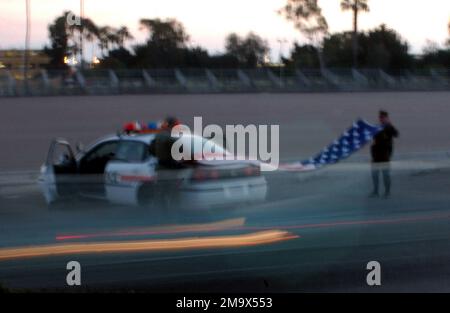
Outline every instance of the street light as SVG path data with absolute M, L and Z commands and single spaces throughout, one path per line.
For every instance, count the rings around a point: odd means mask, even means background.
M 26 24 L 25 41 L 24 62 L 24 70 L 23 68 L 24 79 L 25 93 L 28 94 L 29 92 L 28 75 L 29 61 L 29 57 L 30 35 L 30 29 L 31 25 L 30 18 L 30 0 L 25 0 L 26 12 Z
M 100 61 L 97 56 L 94 56 L 92 60 L 92 65 L 94 66 L 100 64 Z

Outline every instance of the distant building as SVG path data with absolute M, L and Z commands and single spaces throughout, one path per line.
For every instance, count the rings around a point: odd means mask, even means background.
M 24 62 L 25 50 L 0 50 L 0 70 L 9 70 L 15 79 L 24 79 Z M 41 50 L 29 50 L 29 70 L 28 72 L 30 77 L 34 76 L 39 73 L 41 69 L 45 68 L 50 62 L 50 58 Z

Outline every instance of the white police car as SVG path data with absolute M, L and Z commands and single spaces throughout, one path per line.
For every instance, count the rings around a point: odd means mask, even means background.
M 202 159 L 194 161 L 184 162 L 176 169 L 165 168 L 151 152 L 150 146 L 156 136 L 157 131 L 151 132 L 135 132 L 112 135 L 101 138 L 85 149 L 80 149 L 75 155 L 68 141 L 56 138 L 51 144 L 46 161 L 42 166 L 39 180 L 46 200 L 50 204 L 76 196 L 107 200 L 114 203 L 166 207 L 199 208 L 210 208 L 216 206 L 261 201 L 265 199 L 267 191 L 266 179 L 260 173 L 260 163 L 252 161 L 225 160 L 221 161 Z M 215 144 L 201 137 L 193 135 L 187 141 Z M 216 144 L 216 151 L 224 149 Z

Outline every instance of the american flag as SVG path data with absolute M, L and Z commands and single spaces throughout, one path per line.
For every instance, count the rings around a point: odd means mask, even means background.
M 334 141 L 315 156 L 305 161 L 281 165 L 280 164 L 280 169 L 290 171 L 305 171 L 317 169 L 327 165 L 334 164 L 349 157 L 351 155 L 359 150 L 370 141 L 378 132 L 382 130 L 382 126 L 374 126 L 361 119 L 359 119 L 354 122 L 352 126 L 343 133 L 339 138 Z

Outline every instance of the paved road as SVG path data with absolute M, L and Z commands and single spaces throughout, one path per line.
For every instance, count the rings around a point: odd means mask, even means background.
M 370 187 L 367 166 L 347 164 L 312 175 L 268 175 L 270 189 L 266 203 L 199 212 L 187 212 L 175 209 L 170 212 L 153 212 L 145 208 L 104 205 L 100 203 L 76 202 L 62 210 L 49 210 L 35 186 L 29 181 L 9 189 L 2 188 L 0 193 L 1 213 L 0 225 L 2 234 L 0 244 L 1 248 L 63 244 L 144 240 L 175 240 L 181 238 L 201 238 L 237 236 L 273 230 L 284 231 L 298 237 L 275 243 L 248 246 L 146 252 L 81 254 L 25 259 L 7 259 L 0 262 L 0 281 L 9 288 L 59 290 L 65 288 L 66 262 L 78 260 L 83 266 L 83 284 L 84 288 L 117 290 L 134 289 L 153 291 L 255 291 L 263 292 L 296 291 L 450 291 L 449 243 L 450 227 L 450 195 L 447 182 L 450 171 L 450 161 L 415 163 L 400 161 L 394 165 L 395 191 L 390 199 L 369 199 L 366 194 Z M 372 290 L 365 284 L 366 264 L 374 259 L 382 264 L 383 286 Z M 202 229 L 201 225 L 220 225 L 220 221 L 239 221 L 228 227 L 215 227 Z M 192 225 L 180 230 L 177 226 Z M 80 238 L 74 236 L 87 235 Z
M 405 93 L 379 94 L 372 94 L 159 96 L 1 99 L 1 145 L 7 149 L 1 149 L 0 202 L 0 258 L 6 256 L 5 249 L 60 244 L 69 245 L 101 242 L 109 244 L 134 241 L 162 241 L 170 244 L 187 238 L 210 241 L 220 238 L 233 245 L 225 247 L 189 248 L 185 247 L 164 251 L 81 254 L 0 260 L 0 284 L 14 290 L 70 290 L 65 285 L 66 263 L 73 259 L 82 263 L 82 288 L 123 290 L 136 289 L 152 291 L 252 291 L 267 292 L 300 291 L 450 291 L 450 205 L 449 179 L 450 161 L 444 151 L 448 150 L 448 93 Z M 268 173 L 269 194 L 264 203 L 236 206 L 199 212 L 176 209 L 169 211 L 152 211 L 145 208 L 110 205 L 99 202 L 73 201 L 64 209 L 51 210 L 47 207 L 36 183 L 36 168 L 44 155 L 46 143 L 56 134 L 76 139 L 88 140 L 120 124 L 124 119 L 135 118 L 139 112 L 148 112 L 148 119 L 160 118 L 167 109 L 177 109 L 183 119 L 188 120 L 195 115 L 204 115 L 207 122 L 228 123 L 281 123 L 283 135 L 282 158 L 305 157 L 315 152 L 349 124 L 355 116 L 371 117 L 379 107 L 390 109 L 402 133 L 397 152 L 400 157 L 393 165 L 394 193 L 389 199 L 367 197 L 370 188 L 369 167 L 356 157 L 343 164 L 309 174 Z M 382 265 L 382 287 L 371 288 L 366 285 L 366 263 L 374 259 Z M 283 231 L 282 240 L 251 245 L 242 244 L 243 235 Z M 110 118 L 100 118 L 102 112 L 109 112 Z M 298 145 L 288 145 L 288 140 L 297 140 Z M 16 122 L 21 119 L 23 123 L 21 127 Z

